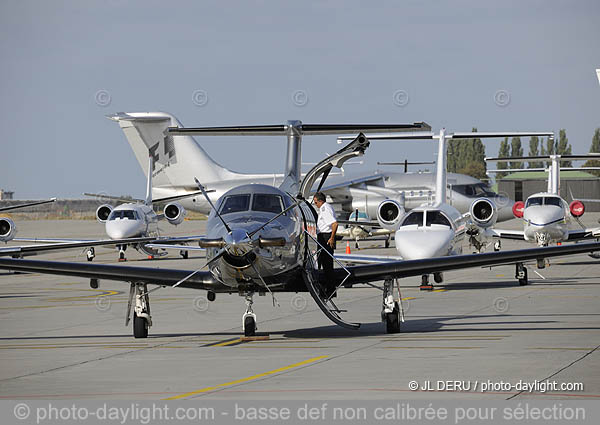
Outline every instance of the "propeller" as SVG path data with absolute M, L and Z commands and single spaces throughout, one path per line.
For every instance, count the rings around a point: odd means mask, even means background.
M 222 217 L 214 206 L 207 193 L 204 187 L 198 180 L 195 176 L 194 178 L 195 182 L 212 209 L 221 221 L 228 232 L 229 233 L 231 233 L 231 229 L 226 222 Z

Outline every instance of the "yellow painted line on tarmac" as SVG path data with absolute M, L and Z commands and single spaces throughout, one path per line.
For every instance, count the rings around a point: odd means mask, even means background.
M 248 377 L 236 380 L 210 387 L 203 388 L 198 390 L 174 396 L 164 399 L 165 400 L 176 400 L 181 399 L 215 390 L 226 387 L 251 381 L 268 376 L 293 369 L 302 366 L 322 360 L 328 357 L 327 354 L 309 359 L 273 370 Z
M 242 338 L 238 338 L 236 339 L 230 340 L 215 344 L 209 346 L 212 347 L 221 347 L 242 342 Z
M 505 275 L 503 274 L 496 274 L 496 277 L 502 278 L 500 277 L 505 277 Z
M 416 297 L 406 297 L 401 299 L 402 301 L 416 299 Z
M 446 289 L 435 289 L 437 290 L 433 290 L 433 292 L 443 292 L 448 290 Z

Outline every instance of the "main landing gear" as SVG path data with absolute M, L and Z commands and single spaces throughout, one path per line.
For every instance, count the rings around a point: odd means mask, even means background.
M 133 314 L 133 332 L 134 338 L 147 338 L 148 334 L 148 330 L 152 325 L 149 297 L 147 289 L 147 284 L 139 283 L 132 283 L 130 286 L 130 290 L 127 309 L 126 322 L 126 327 L 129 323 L 131 315 L 132 305 L 135 303 Z
M 383 292 L 383 306 L 381 314 L 382 322 L 384 322 L 386 326 L 386 333 L 400 333 L 400 323 L 404 321 L 403 313 L 401 303 L 399 285 L 397 291 L 397 297 L 394 296 L 394 286 L 395 280 L 389 278 L 384 281 Z
M 244 334 L 244 336 L 248 337 L 255 336 L 256 330 L 257 329 L 256 322 L 256 315 L 253 311 L 252 307 L 253 301 L 253 297 L 254 293 L 250 292 L 245 295 L 246 306 L 246 310 L 242 318 L 242 323 Z
M 515 278 L 518 279 L 520 286 L 524 286 L 528 284 L 528 277 L 527 268 L 522 264 L 524 263 L 516 263 Z
M 94 247 L 91 247 L 87 249 L 86 254 L 87 261 L 92 262 L 95 257 L 95 251 Z
M 433 286 L 429 281 L 429 275 L 425 274 L 421 276 L 421 284 L 419 288 L 421 290 L 426 290 L 430 291 L 433 290 Z

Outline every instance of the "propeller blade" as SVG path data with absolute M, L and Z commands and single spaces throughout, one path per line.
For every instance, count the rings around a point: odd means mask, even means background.
M 222 217 L 214 206 L 207 193 L 203 185 L 200 183 L 196 177 L 194 177 L 194 179 L 199 189 L 211 207 L 211 208 L 222 222 L 224 226 L 229 233 L 231 233 L 231 229 Z

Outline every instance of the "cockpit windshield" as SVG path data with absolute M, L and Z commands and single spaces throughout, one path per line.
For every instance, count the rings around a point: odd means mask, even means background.
M 118 219 L 127 219 L 134 220 L 138 218 L 137 213 L 133 210 L 113 210 L 110 215 L 109 217 L 109 221 L 115 220 Z
M 476 183 L 478 184 L 453 185 L 451 189 L 465 196 L 470 198 L 474 198 L 490 196 L 497 196 L 485 183 Z
M 437 225 L 441 225 L 449 227 L 451 227 L 450 223 L 446 217 L 439 211 L 427 211 L 426 220 L 426 226 Z
M 560 198 L 556 197 L 545 197 L 544 200 L 544 204 L 547 205 L 551 205 L 560 207 L 561 206 L 561 202 Z
M 248 211 L 250 202 L 250 194 L 241 194 L 239 195 L 231 195 L 226 197 L 223 202 L 220 211 L 219 211 L 221 215 L 238 212 Z
M 252 209 L 254 211 L 268 212 L 278 214 L 283 211 L 283 201 L 281 196 L 272 194 L 253 194 Z
M 423 211 L 413 211 L 408 214 L 404 220 L 401 227 L 412 225 L 416 225 L 419 227 L 423 226 L 423 221 L 424 215 Z
M 542 205 L 543 205 L 543 198 L 541 197 L 531 197 L 533 198 L 529 198 L 526 203 L 526 208 L 531 206 Z
M 553 196 L 549 196 L 543 197 L 539 196 L 537 197 L 533 197 L 528 199 L 526 205 L 526 207 L 534 206 L 549 205 L 561 207 L 561 199 L 558 197 Z

